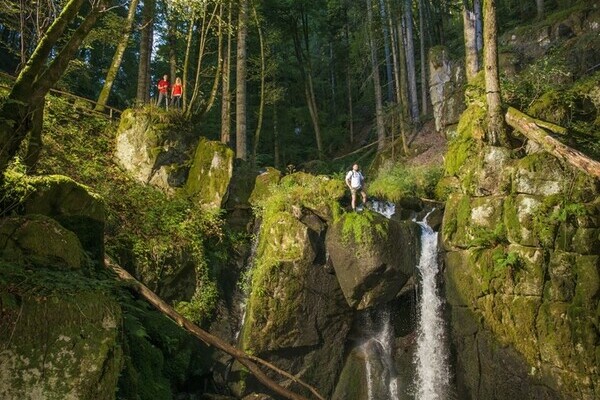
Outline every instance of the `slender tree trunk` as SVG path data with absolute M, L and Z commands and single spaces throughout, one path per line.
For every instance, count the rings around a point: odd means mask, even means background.
M 476 75 L 479 70 L 479 63 L 476 39 L 476 15 L 468 9 L 468 0 L 463 0 L 463 13 L 464 30 L 465 52 L 465 60 L 467 81 L 470 81 Z
M 352 81 L 351 69 L 350 66 L 350 62 L 346 62 L 346 84 L 348 108 L 348 126 L 350 142 L 352 145 L 354 142 L 354 134 L 353 111 Z M 344 34 L 346 50 L 347 54 L 351 53 L 350 52 L 350 41 L 349 24 L 347 12 L 347 8 L 345 11 L 345 17 Z
M 140 42 L 140 50 L 137 87 L 137 93 L 136 98 L 139 105 L 147 103 L 150 99 L 150 88 L 151 84 L 150 77 L 150 66 L 153 38 L 153 29 L 155 9 L 155 0 L 144 0 L 144 5 L 142 15 L 142 28 Z
M 187 110 L 188 98 L 188 84 L 189 64 L 191 55 L 192 43 L 195 22 L 196 20 L 195 11 L 193 11 L 189 21 L 189 25 L 187 35 L 185 56 L 184 57 L 183 73 L 182 80 L 182 90 L 183 110 Z
M 165 18 L 167 26 L 167 38 L 169 59 L 170 71 L 169 75 L 171 83 L 174 83 L 177 75 L 177 36 L 176 36 L 178 27 L 177 26 L 177 22 L 174 15 L 174 11 L 171 4 L 171 0 L 163 0 L 163 4 L 165 12 Z
M 392 64 L 391 60 L 390 43 L 389 37 L 390 35 L 386 21 L 387 20 L 385 3 L 383 2 L 386 0 L 379 0 L 379 7 L 381 19 L 381 24 L 383 33 L 384 43 L 384 49 L 386 68 L 386 75 L 387 79 L 386 83 L 387 93 L 387 102 L 392 103 L 394 98 Z
M 253 150 L 253 162 L 256 166 L 256 160 L 262 126 L 265 101 L 265 79 L 266 75 L 265 56 L 265 47 L 261 24 L 259 20 L 255 5 L 252 3 L 252 9 L 259 37 L 260 59 L 261 66 L 260 75 L 260 94 L 259 107 L 257 119 L 257 124 L 254 137 Z
M 236 157 L 246 161 L 247 158 L 247 118 L 246 99 L 247 51 L 246 47 L 248 24 L 248 0 L 240 0 L 239 5 L 238 33 L 237 48 L 236 91 Z
M 544 0 L 536 0 L 537 16 L 537 18 L 541 20 L 542 19 L 544 18 Z
M 274 146 L 274 166 L 279 169 L 281 165 L 280 154 L 280 142 L 278 122 L 278 113 L 277 106 L 276 102 L 273 106 L 273 124 Z
M 35 170 L 41 151 L 43 144 L 42 138 L 43 128 L 43 121 L 45 102 L 45 98 L 42 98 L 37 105 L 32 105 L 32 125 L 29 134 L 29 138 L 27 152 L 24 162 L 28 174 L 32 174 Z
M 502 110 L 500 87 L 498 68 L 497 35 L 496 14 L 496 0 L 484 0 L 483 4 L 484 8 L 484 59 L 485 75 L 486 97 L 488 108 L 488 140 L 491 145 L 496 146 L 507 146 L 508 142 L 504 125 L 504 120 Z
M 210 111 L 216 100 L 221 79 L 222 70 L 223 64 L 223 24 L 224 26 L 223 17 L 223 2 L 220 2 L 218 6 L 219 8 L 219 13 L 217 33 L 217 64 L 214 76 L 212 87 L 208 99 L 204 103 L 204 105 L 200 114 L 203 116 L 207 114 Z
M 428 94 L 427 63 L 425 47 L 425 23 L 423 1 L 425 0 L 418 0 L 419 14 L 419 26 L 420 51 L 421 73 L 421 111 L 425 116 L 428 111 Z
M 232 21 L 232 1 L 228 0 L 227 35 L 227 42 L 224 60 L 222 78 L 222 96 L 221 119 L 221 142 L 230 145 L 231 125 L 231 92 L 230 87 L 231 65 L 232 30 L 233 26 Z
M 123 30 L 123 35 L 118 43 L 102 89 L 98 98 L 95 110 L 100 112 L 104 111 L 104 107 L 107 103 L 114 81 L 118 73 L 129 39 L 132 29 L 136 11 L 138 0 L 131 0 L 127 17 L 126 24 Z
M 406 31 L 406 42 L 405 46 L 406 54 L 406 62 L 408 75 L 410 111 L 413 123 L 418 123 L 419 119 L 419 110 L 417 90 L 414 42 L 413 26 L 412 7 L 412 0 L 405 0 L 405 9 L 404 16 Z
M 385 130 L 383 114 L 383 106 L 381 85 L 380 82 L 378 57 L 373 37 L 374 34 L 373 29 L 373 17 L 372 4 L 371 0 L 367 0 L 367 11 L 368 33 L 368 37 L 371 59 L 373 81 L 376 106 L 376 126 L 378 142 L 378 151 L 384 150 L 385 146 Z
M 473 5 L 475 17 L 476 43 L 476 47 L 478 54 L 479 63 L 481 69 L 481 57 L 480 53 L 483 48 L 483 22 L 482 13 L 481 0 L 473 0 Z
M 406 154 L 408 154 L 408 143 L 407 138 L 410 130 L 409 121 L 409 112 L 410 104 L 409 106 L 408 86 L 406 60 L 406 53 L 403 39 L 405 35 L 403 32 L 404 28 L 402 19 L 400 19 L 397 26 L 398 33 L 397 33 L 399 49 L 398 53 L 399 53 L 400 79 L 400 100 L 399 102 L 401 111 L 400 126 L 401 135 L 403 143 L 403 148 Z
M 400 66 L 400 61 L 404 62 L 404 57 L 401 55 L 404 54 L 404 49 L 402 45 L 402 39 L 398 40 L 399 34 L 394 27 L 392 12 L 390 5 L 390 0 L 386 0 L 386 4 L 388 9 L 388 27 L 391 34 L 391 41 L 395 89 L 395 94 L 397 106 L 397 111 L 399 123 L 395 123 L 397 118 L 393 117 L 394 123 L 394 129 L 399 126 L 404 154 L 408 154 L 408 148 L 407 148 L 405 127 L 406 121 L 406 103 L 403 104 L 402 80 L 401 77 L 404 70 Z M 394 139 L 394 130 L 392 130 L 392 144 Z M 400 47 L 397 46 L 399 42 Z

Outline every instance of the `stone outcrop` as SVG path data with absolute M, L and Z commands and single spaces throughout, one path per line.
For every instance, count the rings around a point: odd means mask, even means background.
M 74 292 L 57 292 L 44 295 L 17 295 L 5 292 L 1 298 L 0 339 L 2 346 L 0 353 L 0 398 L 8 400 L 33 399 L 75 399 L 90 400 L 115 398 L 116 387 L 123 360 L 122 348 L 118 342 L 120 336 L 121 308 L 116 301 L 101 293 L 92 291 Z
M 122 113 L 117 133 L 114 153 L 116 162 L 135 179 L 140 182 L 154 185 L 167 192 L 171 192 L 176 187 L 181 187 L 185 183 L 188 169 L 186 165 L 197 141 L 197 135 L 192 134 L 189 129 L 176 120 L 176 114 L 165 114 L 158 110 L 150 111 L 142 109 L 138 110 L 128 109 Z
M 221 142 L 211 141 L 201 138 L 196 150 L 185 186 L 185 191 L 203 205 L 209 208 L 216 209 L 220 208 L 227 199 L 229 185 L 233 172 L 234 153 L 231 149 Z
M 600 292 L 600 182 L 570 168 L 546 153 L 536 152 L 525 154 L 487 146 L 481 140 L 479 119 L 470 117 L 478 113 L 465 113 L 459 123 L 464 129 L 450 147 L 446 160 L 446 183 L 453 179 L 443 221 L 442 240 L 446 253 L 446 291 L 451 310 L 452 341 L 456 350 L 457 378 L 459 397 L 466 399 L 500 399 L 511 398 L 560 399 L 564 398 L 597 399 L 600 378 L 597 329 Z
M 378 214 L 368 213 L 356 213 L 346 214 L 327 231 L 327 250 L 342 290 L 349 305 L 359 310 L 388 302 L 394 298 L 413 274 L 418 261 L 420 230 L 419 226 L 411 221 L 403 221 L 389 220 Z
M 41 214 L 52 218 L 60 223 L 63 227 L 76 234 L 84 249 L 98 265 L 102 265 L 104 256 L 105 205 L 103 200 L 88 188 L 64 176 L 54 175 L 56 176 L 23 177 L 33 190 L 23 199 L 22 207 L 25 214 Z
M 0 252 L 3 261 L 27 267 L 49 267 L 70 270 L 80 270 L 85 261 L 85 255 L 79 240 L 73 232 L 67 230 L 53 219 L 40 215 L 30 215 L 32 216 L 4 218 L 0 226 Z
M 464 67 L 461 63 L 450 60 L 448 50 L 440 45 L 429 50 L 429 89 L 435 122 L 436 131 L 443 133 L 447 137 L 454 137 L 456 133 L 456 124 L 458 123 L 461 113 L 465 110 L 464 101 L 464 86 L 466 82 Z

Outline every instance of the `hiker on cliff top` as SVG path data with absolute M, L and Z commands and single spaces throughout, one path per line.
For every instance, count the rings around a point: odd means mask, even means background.
M 364 186 L 365 179 L 360 170 L 359 164 L 355 163 L 352 168 L 347 174 L 345 180 L 346 185 L 350 188 L 351 194 L 351 200 L 352 210 L 355 211 L 356 209 L 356 195 L 357 191 L 360 191 L 362 198 L 363 204 L 366 204 L 367 199 L 367 195 Z

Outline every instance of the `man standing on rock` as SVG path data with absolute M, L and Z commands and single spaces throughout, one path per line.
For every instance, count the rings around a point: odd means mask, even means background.
M 367 195 L 364 187 L 364 183 L 365 179 L 361 172 L 358 164 L 354 163 L 351 170 L 346 175 L 345 181 L 351 192 L 351 202 L 352 210 L 355 211 L 356 209 L 356 195 L 357 191 L 360 191 L 362 197 L 363 205 L 366 204 L 367 199 Z

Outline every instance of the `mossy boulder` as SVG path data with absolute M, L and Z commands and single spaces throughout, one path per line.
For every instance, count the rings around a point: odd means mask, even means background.
M 555 195 L 565 190 L 570 179 L 563 165 L 554 157 L 544 152 L 529 155 L 517 161 L 514 166 L 514 172 L 512 178 L 512 192 L 517 193 L 541 196 L 546 196 Z
M 418 260 L 420 229 L 417 224 L 411 221 L 401 221 L 389 220 L 382 216 L 367 211 L 363 213 L 352 213 L 346 214 L 331 226 L 327 233 L 327 250 L 341 287 L 348 303 L 353 308 L 362 309 L 387 302 L 394 298 L 413 274 Z
M 5 218 L 0 225 L 0 252 L 2 260 L 24 266 L 31 267 L 48 267 L 71 270 L 79 270 L 85 263 L 86 258 L 79 240 L 73 232 L 67 230 L 53 219 L 40 215 L 30 215 L 22 217 Z
M 204 138 L 201 138 L 196 149 L 187 181 L 185 185 L 185 191 L 203 205 L 211 209 L 220 209 L 227 199 L 229 185 L 233 174 L 233 168 L 234 154 L 232 150 L 223 143 L 215 141 L 210 141 Z
M 347 306 L 342 292 L 335 276 L 327 272 L 323 233 L 325 225 L 316 215 L 306 210 L 299 216 L 306 224 L 290 213 L 283 211 L 266 216 L 262 223 L 251 284 L 251 293 L 248 301 L 246 317 L 243 327 L 240 346 L 247 351 L 260 356 L 277 358 L 277 365 L 315 386 L 326 396 L 332 392 L 337 374 L 341 368 L 344 350 L 342 345 L 350 328 L 353 313 Z M 249 378 L 246 382 L 246 389 L 252 389 L 255 384 Z
M 120 342 L 121 309 L 116 301 L 99 292 L 87 291 L 75 293 L 63 294 L 59 292 L 44 296 L 20 295 L 3 292 L 2 301 L 2 317 L 0 321 L 0 342 L 2 346 L 0 353 L 0 398 L 8 400 L 33 399 L 79 399 L 83 400 L 112 399 L 116 398 L 116 387 L 123 360 Z
M 250 204 L 255 205 L 260 201 L 265 199 L 270 193 L 272 187 L 280 182 L 282 175 L 280 171 L 272 167 L 268 167 L 258 175 L 255 179 L 255 183 L 254 188 L 250 196 L 249 200 Z
M 22 205 L 25 214 L 41 214 L 52 218 L 57 221 L 65 228 L 75 233 L 83 247 L 98 264 L 104 264 L 104 246 L 105 206 L 104 201 L 89 188 L 74 181 L 68 177 L 56 175 L 27 178 L 27 183 L 34 189 L 24 200 Z

